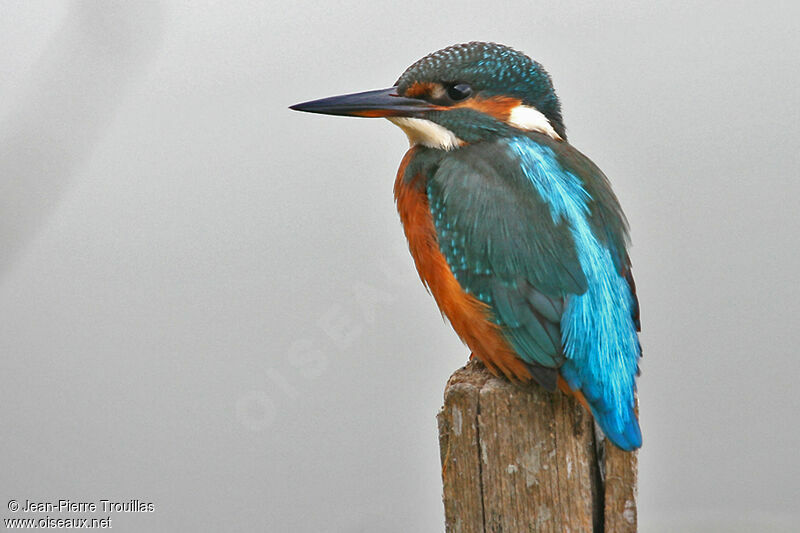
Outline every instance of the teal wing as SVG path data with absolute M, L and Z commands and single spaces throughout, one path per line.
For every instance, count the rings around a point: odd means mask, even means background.
M 521 359 L 532 366 L 554 369 L 564 363 L 560 324 L 567 294 L 583 294 L 587 288 L 587 280 L 579 262 L 573 238 L 566 224 L 553 221 L 546 203 L 519 169 L 519 164 L 502 142 L 466 146 L 442 158 L 435 173 L 429 178 L 427 190 L 441 249 L 456 278 L 465 290 L 488 305 L 494 321 L 503 327 L 506 337 Z M 544 385 L 555 387 L 555 372 L 551 372 Z
M 569 145 L 536 134 L 464 146 L 443 156 L 429 176 L 426 188 L 441 250 L 462 288 L 485 303 L 518 356 L 529 365 L 536 380 L 552 389 L 559 374 L 573 390 L 581 390 L 606 435 L 622 449 L 635 449 L 641 445 L 641 435 L 634 411 L 635 378 L 641 351 L 638 340 L 638 306 L 627 251 L 627 222 L 605 176 L 591 161 Z
M 443 157 L 428 181 L 427 190 L 441 249 L 458 281 L 465 290 L 488 305 L 494 321 L 504 329 L 506 337 L 521 359 L 533 367 L 560 368 L 565 361 L 561 321 L 569 296 L 586 293 L 589 282 L 579 259 L 573 230 L 565 217 L 553 217 L 552 197 L 546 197 L 532 182 L 507 142 L 500 141 L 465 146 Z M 537 169 L 543 173 L 562 172 L 581 177 L 589 205 L 588 224 L 611 254 L 620 274 L 628 278 L 632 286 L 627 253 L 627 226 L 618 203 L 602 173 L 591 161 L 569 145 L 536 138 L 553 153 L 549 167 Z M 555 373 L 544 380 L 549 388 L 555 384 Z

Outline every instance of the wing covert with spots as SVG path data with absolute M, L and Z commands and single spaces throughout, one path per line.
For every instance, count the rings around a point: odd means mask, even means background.
M 437 170 L 428 180 L 427 191 L 441 250 L 461 286 L 488 306 L 495 322 L 504 328 L 506 338 L 526 364 L 557 368 L 565 361 L 561 343 L 560 321 L 566 295 L 584 293 L 588 283 L 578 260 L 573 239 L 566 224 L 554 222 L 544 201 L 520 172 L 506 148 L 500 143 L 482 143 L 474 146 L 465 146 L 440 161 Z

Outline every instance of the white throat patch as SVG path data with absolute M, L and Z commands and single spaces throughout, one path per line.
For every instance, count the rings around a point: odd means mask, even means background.
M 563 140 L 554 129 L 549 120 L 539 110 L 534 107 L 521 104 L 513 108 L 508 119 L 509 124 L 520 129 L 531 131 L 537 131 L 547 135 L 556 140 Z
M 411 146 L 419 144 L 432 148 L 449 151 L 458 147 L 464 143 L 453 132 L 436 123 L 425 119 L 405 117 L 387 117 L 388 120 L 402 129 L 406 134 L 409 140 Z

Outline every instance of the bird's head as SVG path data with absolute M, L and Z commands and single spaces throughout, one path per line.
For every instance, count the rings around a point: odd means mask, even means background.
M 566 138 L 559 102 L 549 76 L 542 66 L 525 55 L 506 46 L 492 43 L 472 42 L 448 47 L 428 55 L 411 65 L 391 88 L 332 97 L 294 105 L 292 109 L 315 113 L 363 117 L 385 117 L 403 129 L 412 143 L 449 151 L 462 145 L 502 136 L 513 136 L 521 131 L 535 131 L 561 141 Z

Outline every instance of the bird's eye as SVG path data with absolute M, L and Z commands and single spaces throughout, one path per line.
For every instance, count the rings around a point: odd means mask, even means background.
M 458 101 L 463 100 L 469 97 L 472 93 L 472 88 L 467 84 L 463 83 L 460 83 L 449 86 L 447 89 L 447 94 L 450 99 L 454 101 Z

